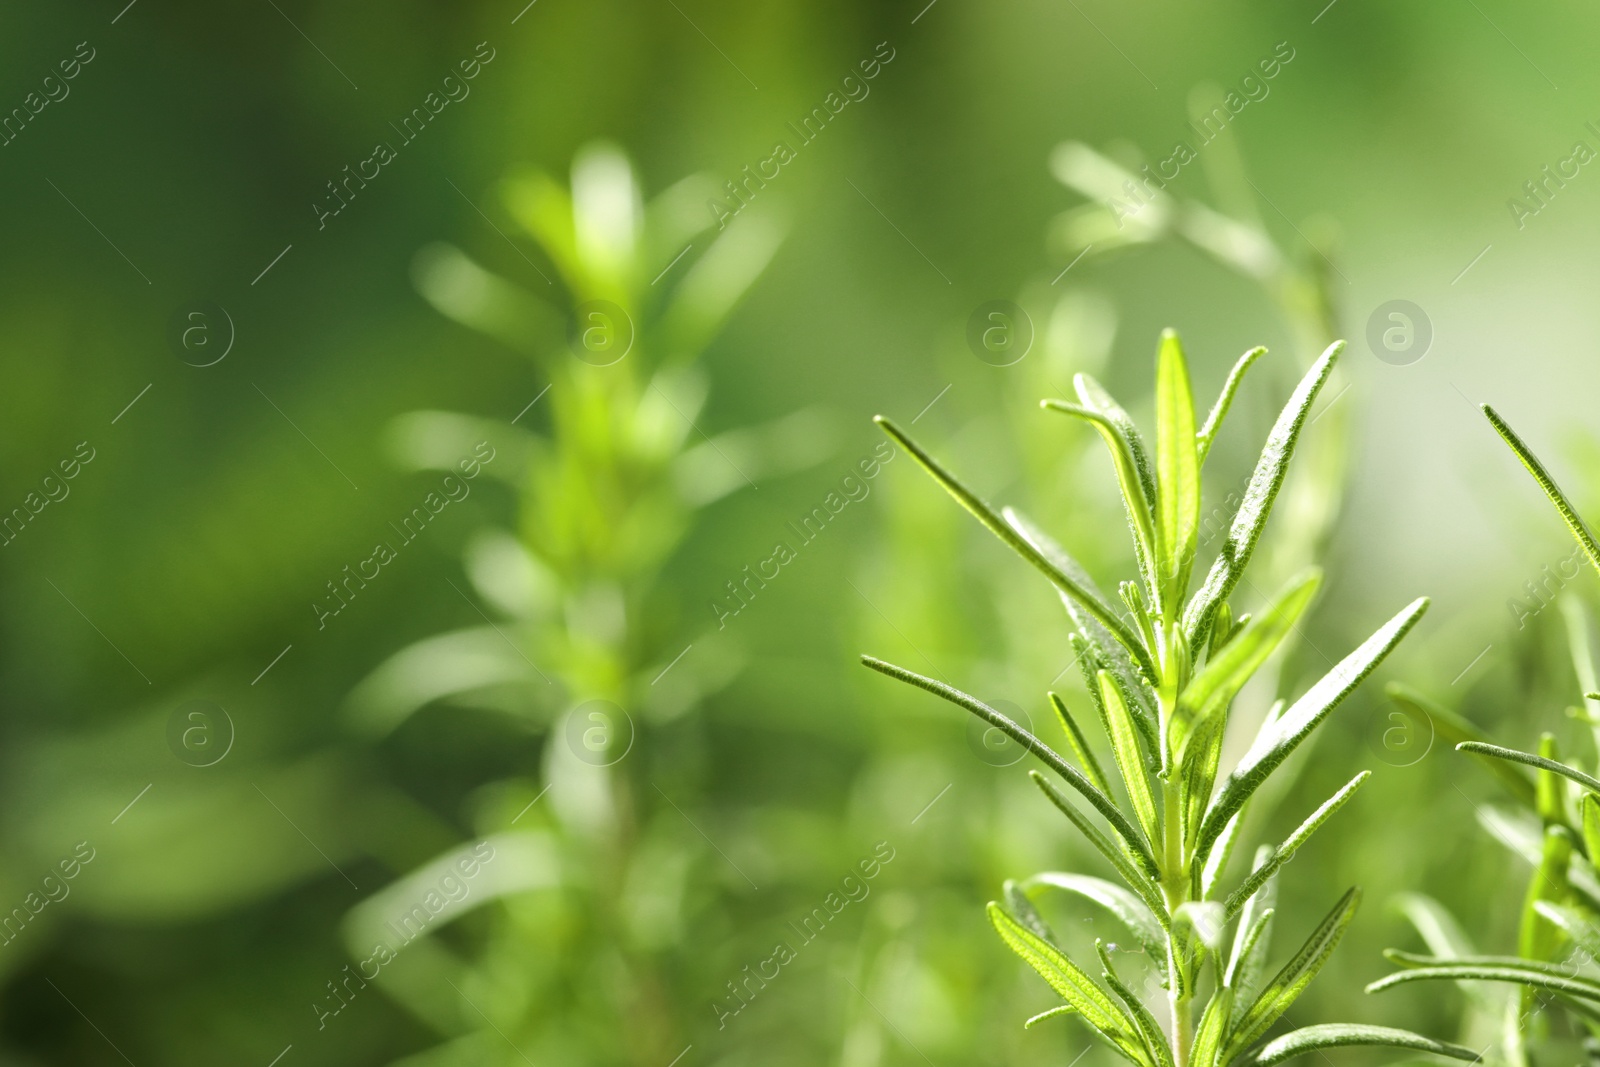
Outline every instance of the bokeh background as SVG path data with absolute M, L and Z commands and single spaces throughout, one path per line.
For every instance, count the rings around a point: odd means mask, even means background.
M 1450 989 L 1364 997 L 1386 944 L 1417 945 L 1388 902 L 1408 889 L 1438 896 L 1494 951 L 1510 951 L 1525 873 L 1475 823 L 1494 783 L 1384 701 L 1380 682 L 1400 678 L 1524 749 L 1544 727 L 1584 743 L 1564 709 L 1579 698 L 1554 592 L 1593 598 L 1594 575 L 1572 578 L 1570 541 L 1473 407 L 1492 399 L 1583 499 L 1592 500 L 1599 181 L 1577 144 L 1598 149 L 1593 10 L 1472 2 L 1111 5 L 1098 0 L 731 4 L 722 0 L 203 4 L 117 0 L 0 11 L 0 114 L 17 107 L 0 151 L 0 508 L 27 510 L 0 552 L 0 910 L 26 909 L 0 943 L 0 1063 L 43 1064 L 1069 1064 L 1089 1045 L 1075 1023 L 1020 1028 L 1053 998 L 993 937 L 980 909 L 1007 877 L 1090 862 L 1021 773 L 948 709 L 860 669 L 867 650 L 1042 716 L 1046 688 L 1080 696 L 1057 601 L 901 456 L 861 479 L 878 412 L 898 418 L 988 495 L 1033 513 L 1108 582 L 1133 574 L 1106 462 L 1086 433 L 1036 409 L 1087 369 L 1145 416 L 1157 331 L 1179 328 L 1206 398 L 1244 348 L 1269 345 L 1206 474 L 1222 508 L 1322 333 L 1350 337 L 1339 394 L 1319 414 L 1295 512 L 1268 528 L 1284 559 L 1325 558 L 1330 578 L 1312 627 L 1273 679 L 1289 695 L 1416 594 L 1436 598 L 1425 624 L 1333 722 L 1260 832 L 1278 835 L 1361 765 L 1376 779 L 1285 872 L 1283 928 L 1304 931 L 1351 882 L 1368 889 L 1362 918 L 1293 1018 L 1390 1022 L 1450 1035 L 1462 1005 Z M 1157 204 L 1095 242 L 1085 159 L 1135 168 L 1169 158 L 1198 103 L 1234 89 L 1254 96 L 1162 193 L 1233 219 L 1281 265 L 1255 274 L 1156 224 Z M 331 619 L 314 607 L 480 438 L 497 457 Z M 368 983 L 369 928 L 407 910 L 479 842 L 496 849 L 466 892 Z M 732 616 L 729 588 L 835 492 L 849 502 Z M 607 368 L 573 355 L 586 300 L 623 308 L 640 344 Z M 797 151 L 730 221 L 707 207 L 779 140 Z M 1368 340 L 1374 315 L 1401 299 L 1428 343 L 1380 358 Z M 410 142 L 395 128 L 470 58 L 493 56 Z M 888 857 L 813 941 L 793 929 L 868 859 Z M 335 216 L 329 189 L 382 140 L 399 149 Z M 788 128 L 889 55 L 809 144 Z M 744 1003 L 729 990 L 782 940 L 795 957 Z M 997 300 L 1022 340 L 998 353 L 970 339 Z M 653 206 L 634 241 L 631 181 Z M 1262 60 L 1293 55 L 1252 91 Z

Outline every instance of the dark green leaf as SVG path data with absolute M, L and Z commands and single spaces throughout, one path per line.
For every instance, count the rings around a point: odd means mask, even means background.
M 1528 765 L 1560 775 L 1578 783 L 1591 791 L 1600 792 L 1600 780 L 1570 766 L 1536 755 L 1483 742 L 1464 742 L 1457 745 L 1457 750 Z
M 1229 1051 L 1224 1055 L 1225 1060 L 1260 1039 L 1270 1027 L 1304 991 L 1327 960 L 1353 918 L 1360 899 L 1360 890 L 1352 887 L 1313 932 L 1292 959 L 1271 979 L 1255 1002 L 1244 1015 L 1229 1040 Z

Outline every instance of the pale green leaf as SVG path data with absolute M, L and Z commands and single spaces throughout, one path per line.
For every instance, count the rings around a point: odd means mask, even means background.
M 1103 971 L 1102 977 L 1113 993 L 1123 1004 L 1129 1016 L 1133 1019 L 1144 1048 L 1147 1060 L 1158 1067 L 1173 1067 L 1174 1062 L 1163 1031 L 1153 1015 L 1133 991 L 1122 982 L 1116 973 L 1109 955 L 1102 942 L 1097 941 L 1096 948 L 1102 963 Z
M 1372 772 L 1364 770 L 1315 810 L 1274 852 L 1269 860 L 1254 871 L 1228 898 L 1226 908 L 1229 918 L 1238 913 L 1248 899 L 1274 874 L 1293 857 L 1300 846 L 1370 778 Z
M 1296 388 L 1271 431 L 1223 545 L 1203 585 L 1186 608 L 1183 621 L 1191 647 L 1204 647 L 1218 606 L 1230 596 L 1240 579 L 1256 546 L 1286 474 L 1287 468 L 1310 409 L 1344 347 L 1344 341 L 1336 341 L 1321 355 Z
M 1555 506 L 1564 522 L 1594 567 L 1600 571 L 1600 546 L 1568 498 L 1533 452 L 1490 405 L 1484 404 L 1482 410 L 1496 431 L 1517 456 Z
M 1156 397 L 1157 413 L 1157 465 L 1159 553 L 1160 576 L 1164 584 L 1163 604 L 1169 617 L 1175 617 L 1187 583 L 1197 545 L 1200 510 L 1200 487 L 1194 406 L 1187 364 L 1177 333 L 1168 329 L 1162 333 L 1158 356 Z
M 1030 777 L 1046 796 L 1079 830 L 1085 837 L 1112 865 L 1115 870 L 1143 901 L 1158 923 L 1165 923 L 1166 905 L 1156 880 L 1157 875 L 1152 861 L 1148 866 L 1143 866 L 1143 859 L 1126 848 L 1121 848 L 1090 822 L 1088 818 L 1073 805 L 1069 798 L 1037 771 L 1029 771 Z
M 1107 671 L 1100 671 L 1097 676 L 1098 688 L 1106 711 L 1114 757 L 1136 815 L 1148 841 L 1153 845 L 1160 840 L 1160 829 L 1154 800 L 1131 714 Z
M 1054 691 L 1048 693 L 1048 697 L 1055 711 L 1072 750 L 1087 777 L 1101 792 L 1109 794 L 1110 788 L 1107 780 L 1089 746 L 1087 738 L 1069 712 L 1064 702 Z
M 1041 872 L 1025 880 L 1021 885 L 1026 889 L 1048 887 L 1076 894 L 1101 906 L 1122 922 L 1142 947 L 1157 960 L 1164 963 L 1166 944 L 1163 927 L 1149 907 L 1138 895 L 1113 883 L 1090 876 L 1064 872 Z
M 1457 750 L 1532 766 L 1567 778 L 1594 792 L 1600 792 L 1600 780 L 1575 768 L 1541 756 L 1482 742 L 1464 742 L 1457 745 Z
M 1132 443 L 1139 439 L 1132 423 L 1123 413 L 1120 418 L 1092 405 L 1074 403 L 1063 400 L 1043 400 L 1041 406 L 1083 419 L 1091 424 L 1106 443 L 1122 493 L 1128 520 L 1134 536 L 1140 567 L 1148 586 L 1159 591 L 1157 565 L 1158 548 L 1155 509 L 1155 487 L 1142 451 Z
M 1459 961 L 1442 961 L 1436 964 L 1417 966 L 1402 970 L 1371 983 L 1365 988 L 1368 993 L 1380 992 L 1406 983 L 1435 980 L 1465 981 L 1472 980 L 1510 983 L 1545 989 L 1586 1000 L 1600 1001 L 1600 983 L 1572 976 L 1571 972 L 1550 964 L 1540 964 L 1512 957 L 1478 957 Z M 1410 957 L 1396 962 L 1414 962 L 1418 957 Z M 1394 959 L 1402 954 L 1385 953 Z
M 1302 993 L 1325 963 L 1352 920 L 1360 898 L 1359 888 L 1351 888 L 1312 933 L 1296 954 L 1268 983 L 1253 1005 L 1246 1011 L 1229 1040 L 1229 1051 L 1223 1059 L 1231 1059 L 1233 1053 L 1248 1047 L 1260 1038 Z
M 1480 1055 L 1475 1050 L 1458 1045 L 1439 1041 L 1401 1029 L 1353 1024 L 1326 1024 L 1302 1028 L 1277 1037 L 1244 1061 L 1256 1067 L 1270 1067 L 1298 1055 L 1327 1048 L 1358 1045 L 1392 1047 L 1436 1054 L 1463 1060 L 1476 1060 Z
M 1138 1063 L 1142 1045 L 1135 1024 L 1120 1007 L 1081 970 L 1054 946 L 1036 936 L 994 902 L 990 902 L 987 909 L 990 920 L 1006 944 L 1044 979 L 1089 1025 L 1108 1039 L 1122 1052 Z
M 1229 818 L 1350 692 L 1372 671 L 1419 620 L 1429 604 L 1426 598 L 1419 598 L 1391 619 L 1319 681 L 1262 732 L 1238 764 L 1207 811 L 1198 842 L 1197 855 L 1203 858 Z
M 1255 360 L 1267 353 L 1266 347 L 1256 347 L 1245 352 L 1232 368 L 1217 400 L 1197 435 L 1197 447 L 1199 460 L 1203 464 L 1227 414 L 1246 373 Z

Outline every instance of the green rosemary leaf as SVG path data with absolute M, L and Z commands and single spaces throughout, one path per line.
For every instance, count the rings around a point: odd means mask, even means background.
M 1419 598 L 1397 614 L 1324 676 L 1261 733 L 1228 778 L 1207 811 L 1195 853 L 1202 862 L 1227 821 L 1261 784 L 1382 660 L 1416 623 L 1428 606 L 1427 598 Z
M 1578 783 L 1591 791 L 1600 792 L 1600 780 L 1570 766 L 1537 755 L 1482 742 L 1463 742 L 1456 746 L 1456 750 L 1524 764 L 1560 775 Z
M 1157 962 L 1165 963 L 1166 941 L 1162 926 L 1148 905 L 1137 895 L 1122 887 L 1099 878 L 1067 872 L 1041 872 L 1020 883 L 1024 890 L 1047 887 L 1076 894 L 1102 907 L 1119 919 L 1139 943 Z
M 1048 697 L 1055 711 L 1072 750 L 1086 776 L 1101 792 L 1109 794 L 1110 788 L 1097 760 L 1089 747 L 1087 739 L 1076 722 L 1070 714 L 1064 702 L 1054 691 L 1048 693 Z
M 1116 427 L 1127 443 L 1137 477 L 1145 498 L 1153 507 L 1157 494 L 1154 475 L 1143 438 L 1132 418 L 1091 374 L 1084 373 L 1074 374 L 1073 386 L 1081 404 L 1106 416 Z
M 1292 859 L 1299 847 L 1370 778 L 1372 772 L 1364 770 L 1315 810 L 1274 852 L 1270 859 L 1254 871 L 1228 898 L 1225 907 L 1228 918 L 1232 918 L 1252 895 L 1279 869 Z
M 1139 831 L 1108 796 L 1095 787 L 1089 779 L 1027 730 L 987 704 L 953 687 L 864 654 L 861 658 L 864 665 L 886 675 L 929 692 L 961 707 L 995 726 L 1036 756 L 1089 801 L 1105 817 L 1125 843 L 1152 872 L 1158 870 L 1154 859 L 1140 836 Z
M 1310 409 L 1345 344 L 1338 340 L 1321 355 L 1296 388 L 1271 431 L 1225 541 L 1203 585 L 1190 602 L 1182 620 L 1192 648 L 1204 647 L 1218 606 L 1230 596 L 1241 577 L 1259 539 L 1286 474 L 1287 468 Z
M 1225 716 L 1228 707 L 1240 689 L 1257 671 L 1299 621 L 1320 588 L 1321 572 L 1313 567 L 1290 580 L 1266 610 L 1256 614 L 1220 649 L 1194 677 L 1179 696 L 1179 720 L 1197 724 L 1212 716 Z
M 1093 593 L 1046 560 L 1036 549 L 1007 525 L 986 502 L 974 494 L 887 418 L 878 416 L 875 420 L 885 432 L 912 456 L 952 496 L 1007 545 L 1042 572 L 1058 589 L 1074 598 L 1129 652 L 1150 677 L 1156 677 L 1155 665 L 1141 643 L 1116 614 Z
M 1101 410 L 1063 400 L 1043 400 L 1040 406 L 1083 419 L 1088 422 L 1099 432 L 1112 456 L 1115 472 L 1121 489 L 1130 526 L 1135 536 L 1141 569 L 1152 594 L 1159 597 L 1161 593 L 1157 521 L 1154 511 L 1153 484 L 1147 488 L 1146 476 L 1142 474 L 1139 461 L 1122 426 Z
M 1160 839 L 1160 830 L 1155 803 L 1146 772 L 1146 765 L 1131 715 L 1109 672 L 1103 670 L 1097 673 L 1097 683 L 1107 714 L 1114 757 L 1132 805 L 1146 839 L 1153 847 Z
M 1217 400 L 1197 435 L 1198 460 L 1203 464 L 1246 373 L 1255 360 L 1267 353 L 1266 347 L 1256 347 L 1245 352 L 1230 371 Z
M 1173 1057 L 1167 1045 L 1165 1035 L 1156 1019 L 1135 993 L 1122 982 L 1116 973 L 1109 955 L 1102 942 L 1097 941 L 1096 948 L 1102 964 L 1102 977 L 1113 993 L 1123 1004 L 1128 1014 L 1134 1020 L 1148 1060 L 1159 1067 L 1174 1067 Z
M 1581 815 L 1581 830 L 1587 856 L 1592 864 L 1600 863 L 1600 798 L 1593 793 L 1585 793 L 1580 803 Z
M 1082 814 L 1067 796 L 1037 771 L 1029 771 L 1031 778 L 1046 796 L 1079 830 L 1085 837 L 1112 865 L 1117 872 L 1144 902 L 1150 912 L 1165 929 L 1166 905 L 1157 882 L 1157 874 L 1153 864 L 1146 866 L 1141 858 L 1126 848 L 1120 848 Z
M 1182 821 L 1182 839 L 1185 849 L 1192 848 L 1203 820 L 1205 808 L 1210 799 L 1218 770 L 1225 729 L 1225 715 L 1219 714 L 1206 718 L 1185 738 L 1178 760 L 1179 811 Z
M 1052 1017 L 1077 1014 L 1075 1009 L 1070 1005 L 1061 1005 L 1047 1010 L 1029 1018 L 1024 1024 L 1026 1030 L 1037 1024 Z
M 1022 886 L 1014 880 L 1007 879 L 1003 885 L 1003 896 L 1010 913 L 1039 938 L 1054 945 L 1057 941 L 1054 933 L 1044 919 L 1034 907 Z
M 1219 988 L 1208 1002 L 1198 1025 L 1190 1059 L 1190 1067 L 1219 1067 L 1218 1058 L 1226 1038 L 1234 1000 L 1234 991 L 1230 988 Z
M 1423 966 L 1396 972 L 1366 986 L 1367 993 L 1381 992 L 1409 982 L 1436 980 L 1462 981 L 1470 980 L 1512 983 L 1545 989 L 1588 1000 L 1600 1001 L 1600 983 L 1569 976 L 1567 972 L 1547 964 L 1538 965 L 1512 957 L 1484 957 L 1480 959 L 1504 962 L 1486 963 L 1470 961 L 1452 961 L 1434 966 Z
M 1572 534 L 1594 567 L 1600 571 L 1600 546 L 1568 498 L 1533 452 L 1490 405 L 1484 403 L 1482 410 L 1495 430 L 1513 451 L 1554 505 Z
M 1437 900 L 1420 893 L 1402 893 L 1394 899 L 1393 906 L 1411 923 L 1435 957 L 1451 960 L 1478 955 L 1476 947 L 1454 916 Z M 1490 988 L 1482 983 L 1469 981 L 1458 983 L 1478 1011 L 1494 1013 L 1504 1007 L 1492 994 Z
M 1282 1035 L 1269 1042 L 1244 1062 L 1257 1067 L 1269 1067 L 1304 1053 L 1328 1048 L 1355 1045 L 1393 1047 L 1437 1054 L 1463 1060 L 1479 1059 L 1479 1052 L 1459 1045 L 1437 1041 L 1409 1031 L 1394 1028 L 1351 1024 L 1325 1024 L 1302 1028 Z
M 1269 982 L 1259 997 L 1242 1018 L 1229 1040 L 1223 1059 L 1227 1060 L 1259 1039 L 1302 993 L 1325 963 L 1352 920 L 1360 898 L 1360 889 L 1351 888 L 1312 933 L 1296 954 Z
M 1140 1062 L 1142 1044 L 1133 1020 L 1082 971 L 1054 946 L 1042 940 L 1006 912 L 998 903 L 990 902 L 987 907 L 989 918 L 1006 944 L 1038 973 L 1088 1024 L 1136 1062 Z
M 1163 603 L 1168 617 L 1176 617 L 1197 549 L 1200 511 L 1200 482 L 1193 398 L 1186 359 L 1177 334 L 1169 329 L 1162 334 L 1158 355 L 1156 399 L 1157 413 L 1157 483 L 1158 489 L 1159 573 L 1164 584 Z
M 1151 748 L 1155 747 L 1157 714 L 1152 693 L 1126 647 L 1099 622 L 1097 617 L 1066 593 L 1057 591 L 1087 645 L 1093 647 L 1102 667 L 1111 671 L 1121 684 L 1124 695 L 1140 722 L 1141 733 Z M 1005 521 L 1049 562 L 1095 597 L 1109 611 L 1109 604 L 1081 565 L 1053 539 L 1017 510 L 1007 507 L 1001 513 Z

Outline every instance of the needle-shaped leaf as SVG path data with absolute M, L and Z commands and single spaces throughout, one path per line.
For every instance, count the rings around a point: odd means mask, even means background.
M 1071 596 L 1057 589 L 1066 609 L 1085 640 L 1094 649 L 1104 668 L 1110 670 L 1120 681 L 1125 694 L 1131 697 L 1130 706 L 1141 721 L 1141 731 L 1153 744 L 1157 716 L 1150 693 L 1127 648 L 1100 623 L 1097 617 Z M 1112 610 L 1107 600 L 1081 565 L 1052 538 L 1025 516 L 1012 507 L 1002 509 L 1003 519 L 1049 562 L 1091 594 L 1106 611 Z
M 1109 738 L 1111 728 L 1107 710 L 1098 682 L 1099 673 L 1111 669 L 1101 654 L 1101 650 L 1081 634 L 1073 634 L 1068 636 L 1075 655 L 1074 661 L 1080 670 L 1085 689 L 1090 693 L 1103 730 Z M 1159 727 L 1152 716 L 1141 714 L 1135 716 L 1134 722 L 1144 743 L 1142 751 L 1153 754 L 1159 753 Z M 1130 708 L 1139 706 L 1137 699 L 1128 699 L 1128 690 L 1122 689 L 1122 695 Z M 1156 772 L 1162 768 L 1153 760 L 1149 768 Z M 1135 693 L 1143 692 L 1136 687 Z
M 1153 862 L 1145 867 L 1141 858 L 1118 846 L 1092 823 L 1057 787 L 1037 771 L 1030 771 L 1030 777 L 1046 796 L 1111 864 L 1116 871 L 1144 902 L 1158 923 L 1165 925 L 1166 905 L 1156 880 L 1157 876 Z
M 1289 462 L 1314 401 L 1345 344 L 1341 340 L 1329 346 L 1302 379 L 1282 411 L 1269 436 L 1219 554 L 1204 583 L 1185 610 L 1183 622 L 1191 647 L 1203 648 L 1219 604 L 1228 599 L 1241 578 L 1258 541 L 1283 482 Z
M 1081 404 L 1101 413 L 1111 420 L 1127 442 L 1141 489 L 1153 508 L 1156 495 L 1154 476 L 1144 441 L 1133 419 L 1092 375 L 1085 373 L 1074 374 L 1073 384 Z
M 1109 955 L 1102 942 L 1097 941 L 1096 948 L 1102 964 L 1102 977 L 1113 993 L 1123 1004 L 1128 1015 L 1133 1019 L 1143 1043 L 1148 1061 L 1157 1067 L 1173 1067 L 1173 1057 L 1166 1043 L 1165 1035 L 1156 1019 L 1135 993 L 1122 982 L 1116 973 Z
M 1220 761 L 1225 725 L 1225 716 L 1217 713 L 1200 722 L 1185 738 L 1178 759 L 1179 810 L 1182 821 L 1182 840 L 1185 848 L 1192 848 L 1203 820 L 1204 811 L 1211 797 Z
M 1041 872 L 1020 883 L 1025 890 L 1052 888 L 1076 894 L 1104 908 L 1119 920 L 1149 954 L 1159 962 L 1165 963 L 1166 942 L 1162 926 L 1146 903 L 1137 895 L 1118 885 L 1095 877 L 1065 872 Z
M 1033 933 L 1006 912 L 998 903 L 990 902 L 987 909 L 990 920 L 1006 944 L 1031 967 L 1093 1028 L 1136 1063 L 1141 1062 L 1142 1044 L 1135 1023 L 1092 979 L 1074 964 L 1058 949 Z
M 1437 735 L 1449 744 L 1456 745 L 1467 741 L 1490 743 L 1490 737 L 1464 717 L 1428 698 L 1419 692 L 1401 683 L 1391 682 L 1385 688 L 1385 692 L 1401 708 L 1422 721 L 1429 722 Z M 1535 802 L 1535 787 L 1526 774 L 1502 760 L 1480 754 L 1478 758 L 1517 800 L 1531 808 Z
M 1056 938 L 1048 924 L 1035 908 L 1022 886 L 1015 881 L 1007 879 L 1003 885 L 1003 893 L 1006 907 L 1013 916 L 1037 936 L 1052 944 L 1056 944 Z
M 1138 552 L 1142 572 L 1152 591 L 1159 594 L 1158 544 L 1152 485 L 1141 471 L 1141 465 L 1122 426 L 1116 421 L 1100 410 L 1063 400 L 1043 400 L 1040 406 L 1083 419 L 1091 424 L 1100 434 L 1110 451 Z
M 1320 680 L 1262 732 L 1230 775 L 1206 814 L 1197 845 L 1197 855 L 1203 860 L 1228 820 L 1262 783 L 1384 658 L 1418 621 L 1428 606 L 1427 598 L 1420 598 L 1399 612 Z
M 1049 699 L 1067 738 L 1068 743 L 1085 774 L 1094 785 L 1104 793 L 1109 793 L 1110 788 L 1097 760 L 1089 746 L 1088 740 L 1060 697 L 1053 691 L 1048 693 Z
M 1572 897 L 1568 876 L 1573 851 L 1571 833 L 1565 826 L 1551 824 L 1546 827 L 1541 858 L 1526 891 L 1519 929 L 1518 952 L 1520 957 L 1533 960 L 1547 960 L 1552 958 L 1564 939 L 1563 930 L 1539 913 L 1537 905 L 1541 902 L 1567 903 Z
M 1229 1049 L 1224 1055 L 1225 1060 L 1256 1042 L 1304 991 L 1325 963 L 1352 920 L 1360 898 L 1360 889 L 1352 888 L 1340 900 L 1291 959 L 1269 982 L 1255 1002 L 1243 1016 L 1229 1040 Z
M 1024 1024 L 1024 1029 L 1030 1029 L 1037 1024 L 1053 1017 L 1077 1014 L 1075 1009 L 1070 1005 L 1060 1005 L 1030 1017 Z
M 1533 452 L 1490 405 L 1484 404 L 1482 410 L 1495 430 L 1517 456 L 1555 506 L 1564 522 L 1594 567 L 1600 571 L 1600 545 L 1566 495 Z
M 1007 545 L 1042 572 L 1058 589 L 1074 598 L 1129 652 L 1150 677 L 1156 677 L 1154 664 L 1140 642 L 1115 613 L 1092 592 L 1045 559 L 1040 552 L 1019 535 L 985 502 L 966 487 L 887 418 L 878 416 L 875 420 L 885 432 L 903 448 L 952 496 Z
M 1193 398 L 1186 358 L 1176 332 L 1167 329 L 1162 335 L 1158 355 L 1156 391 L 1157 423 L 1157 466 L 1159 551 L 1158 556 L 1165 591 L 1162 600 L 1169 616 L 1176 616 L 1197 548 L 1200 511 L 1200 480 Z
M 1255 360 L 1267 353 L 1266 347 L 1255 347 L 1244 353 L 1231 370 L 1216 401 L 1203 425 L 1196 435 L 1199 460 L 1203 464 L 1227 414 L 1246 373 Z
M 1580 803 L 1581 815 L 1581 830 L 1586 852 L 1592 864 L 1600 863 L 1600 798 L 1592 793 L 1586 793 Z
M 1406 983 L 1435 980 L 1463 981 L 1468 980 L 1503 982 L 1545 989 L 1590 1001 L 1600 1001 L 1600 982 L 1574 976 L 1571 968 L 1508 957 L 1476 957 L 1460 960 L 1421 962 L 1430 959 L 1391 951 L 1384 954 L 1394 961 L 1409 967 L 1369 984 L 1366 988 L 1367 993 L 1381 992 Z
M 943 683 L 864 654 L 861 658 L 864 665 L 886 675 L 929 692 L 963 708 L 996 727 L 1036 756 L 1089 801 L 1105 817 L 1125 843 L 1153 872 L 1157 869 L 1154 859 L 1140 836 L 1139 831 L 1121 810 L 1083 774 L 1027 730 L 1000 712 L 972 696 Z
M 1573 767 L 1537 755 L 1482 742 L 1464 742 L 1457 745 L 1457 750 L 1532 766 L 1567 778 L 1594 792 L 1600 792 L 1600 780 Z
M 1377 1046 L 1401 1048 L 1441 1055 L 1463 1060 L 1479 1059 L 1479 1052 L 1459 1045 L 1439 1041 L 1408 1031 L 1394 1028 L 1351 1024 L 1326 1024 L 1301 1028 L 1275 1038 L 1242 1062 L 1257 1067 L 1269 1067 L 1302 1054 L 1327 1048 L 1349 1046 Z
M 1208 1002 L 1199 1022 L 1190 1056 L 1191 1067 L 1218 1067 L 1218 1059 L 1225 1041 L 1234 999 L 1234 990 L 1222 987 L 1216 991 Z
M 1159 839 L 1159 826 L 1155 804 L 1131 713 L 1108 672 L 1103 670 L 1097 673 L 1097 683 L 1107 715 L 1114 757 L 1137 818 L 1147 841 L 1154 845 Z
M 1228 917 L 1232 918 L 1258 889 L 1284 865 L 1292 859 L 1300 846 L 1370 778 L 1372 772 L 1364 770 L 1315 810 L 1273 853 L 1270 859 L 1254 871 L 1229 897 L 1225 906 Z
M 1179 718 L 1197 724 L 1214 715 L 1224 715 L 1228 706 L 1243 686 L 1259 669 L 1303 616 L 1320 587 L 1321 575 L 1319 569 L 1311 568 L 1291 579 L 1266 610 L 1255 614 L 1207 663 L 1194 677 L 1179 696 Z

